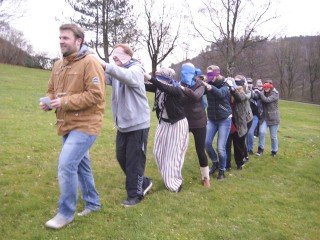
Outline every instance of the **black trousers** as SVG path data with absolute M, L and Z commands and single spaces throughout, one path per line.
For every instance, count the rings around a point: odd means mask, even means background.
M 240 167 L 242 164 L 243 166 L 243 159 L 245 156 L 245 151 L 246 147 L 245 142 L 245 136 L 239 137 L 238 132 L 234 132 L 236 133 L 230 133 L 227 141 L 226 148 L 227 156 L 227 160 L 226 169 L 231 168 L 231 146 L 233 142 L 234 154 L 234 158 L 237 166 Z
M 231 133 L 229 134 L 226 146 L 227 158 L 226 168 L 230 168 L 231 166 L 231 145 L 233 142 L 234 152 L 234 158 L 237 166 L 239 167 L 243 165 L 243 159 L 248 156 L 246 142 L 245 142 L 247 134 L 247 132 L 244 136 L 240 137 L 239 138 L 238 132 L 234 132 L 236 133 Z M 250 129 L 252 122 L 251 120 L 248 124 L 247 122 L 247 128 Z
M 206 126 L 202 128 L 193 128 L 188 130 L 193 133 L 196 151 L 198 158 L 200 167 L 207 167 L 208 165 L 208 161 L 207 156 L 205 152 L 205 148 L 206 130 Z
M 126 188 L 127 194 L 129 198 L 142 197 L 143 195 L 143 189 L 147 187 L 145 185 L 147 182 L 144 176 L 145 167 L 146 163 L 146 156 L 147 144 L 149 128 L 129 132 L 121 132 L 117 131 L 116 142 L 116 157 L 122 169 L 126 176 Z

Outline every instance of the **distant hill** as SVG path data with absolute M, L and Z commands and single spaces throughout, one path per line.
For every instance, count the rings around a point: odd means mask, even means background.
M 254 80 L 259 79 L 265 80 L 272 79 L 276 87 L 279 91 L 282 99 L 306 102 L 320 103 L 320 36 L 301 36 L 297 37 L 293 37 L 268 40 L 252 46 L 244 50 L 236 59 L 234 75 L 241 74 Z M 191 62 L 205 73 L 207 67 L 211 65 L 219 65 L 223 76 L 226 76 L 226 64 L 225 56 L 213 45 L 204 47 L 205 50 L 195 57 L 191 59 L 186 59 L 179 63 L 170 66 L 176 71 L 176 79 L 180 78 L 180 74 L 181 65 L 186 62 Z
M 0 63 L 4 63 L 9 64 L 22 66 L 34 68 L 42 68 L 37 57 L 32 56 L 25 51 L 14 45 L 10 42 L 2 38 L 0 38 Z

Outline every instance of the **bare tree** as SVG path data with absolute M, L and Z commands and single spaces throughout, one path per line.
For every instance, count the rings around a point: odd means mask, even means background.
M 133 7 L 129 4 L 129 0 L 65 0 L 74 10 L 80 14 L 80 18 L 73 18 L 72 21 L 83 27 L 88 31 L 92 33 L 94 37 L 88 42 L 91 47 L 95 48 L 99 56 L 109 63 L 110 50 L 116 43 L 136 43 L 140 35 L 140 31 L 137 27 L 136 22 L 138 18 L 133 15 Z M 104 57 L 100 54 L 99 49 L 102 49 Z
M 0 38 L 1 42 L 0 47 L 0 62 L 5 63 L 19 65 L 25 65 L 25 56 L 28 54 L 32 54 L 33 52 L 32 46 L 24 39 L 24 36 L 22 32 L 10 27 L 8 24 L 2 24 L 4 25 L 0 25 Z
M 147 31 L 144 35 L 143 38 L 147 45 L 148 53 L 151 60 L 152 69 L 152 73 L 155 73 L 157 66 L 163 62 L 174 49 L 176 46 L 177 41 L 179 37 L 180 20 L 177 22 L 177 14 L 173 12 L 172 8 L 168 9 L 168 6 L 162 1 L 161 12 L 159 9 L 155 9 L 155 1 L 153 0 L 150 1 L 144 0 L 144 7 L 147 24 Z M 155 11 L 159 11 L 159 15 L 156 15 Z M 159 3 L 159 1 L 156 2 Z
M 283 98 L 289 99 L 293 99 L 297 98 L 296 93 L 295 93 L 298 88 L 301 81 L 298 81 L 304 76 L 301 74 L 302 64 L 300 63 L 301 55 L 299 39 L 291 39 L 289 40 L 285 38 L 279 40 L 275 43 L 274 54 L 275 63 L 278 70 L 277 74 L 279 78 L 280 84 L 280 91 Z
M 276 44 L 274 51 L 274 55 L 275 61 L 274 61 L 278 74 L 279 83 L 280 87 L 280 93 L 281 97 L 287 96 L 286 95 L 286 89 L 285 70 L 285 58 L 286 58 L 283 44 L 284 44 L 283 42 L 279 41 L 279 42 L 274 44 Z
M 21 0 L 0 0 L 0 25 L 10 24 L 9 23 L 9 22 L 20 17 L 24 14 L 24 9 L 22 6 L 24 2 Z
M 311 102 L 314 102 L 315 98 L 315 90 L 316 83 L 320 84 L 320 36 L 316 36 L 308 41 L 305 52 L 305 59 L 307 66 L 307 74 L 310 86 L 310 98 Z
M 275 18 L 275 16 L 267 16 L 271 8 L 271 0 L 264 0 L 262 4 L 258 6 L 257 1 L 243 0 L 220 0 L 219 2 L 212 0 L 202 0 L 203 8 L 200 9 L 199 13 L 202 14 L 203 18 L 193 18 L 192 23 L 198 35 L 211 45 L 213 50 L 220 51 L 223 56 L 227 71 L 227 75 L 233 75 L 235 68 L 235 62 L 243 50 L 257 43 L 267 40 L 267 37 L 263 38 L 256 38 L 255 35 L 260 26 L 269 21 Z M 206 23 L 204 25 L 201 21 Z

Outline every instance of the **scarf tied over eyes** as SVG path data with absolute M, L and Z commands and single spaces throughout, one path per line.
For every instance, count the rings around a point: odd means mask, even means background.
M 132 57 L 129 55 L 125 53 L 118 49 L 117 49 L 113 50 L 113 51 L 111 55 L 112 59 L 114 59 L 114 57 L 117 57 L 122 64 L 125 64 L 130 61 Z
M 169 68 L 162 68 L 158 70 L 157 70 L 155 74 L 155 78 L 160 81 L 167 83 L 165 84 L 170 84 L 174 86 L 175 87 L 180 87 L 180 82 L 174 79 L 174 77 L 175 73 L 173 69 Z
M 207 82 L 211 82 L 215 79 L 214 78 L 220 75 L 220 70 L 218 69 L 207 73 L 206 77 L 207 75 Z
M 158 81 L 166 82 L 164 83 L 170 84 L 175 87 L 180 87 L 180 82 L 174 79 L 171 79 L 171 78 L 159 75 L 156 74 L 155 76 Z

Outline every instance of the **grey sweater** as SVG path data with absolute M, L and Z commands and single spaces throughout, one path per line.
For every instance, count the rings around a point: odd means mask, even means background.
M 128 132 L 148 128 L 150 127 L 150 111 L 144 83 L 144 70 L 140 63 L 133 61 L 131 61 L 127 67 L 120 67 L 114 64 L 106 63 L 106 82 L 108 85 L 112 85 L 112 109 L 114 121 L 117 127 L 120 132 Z

